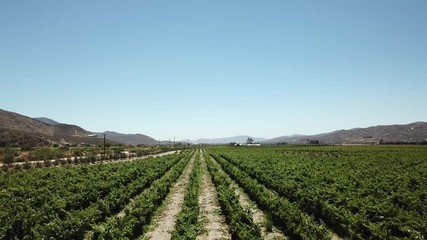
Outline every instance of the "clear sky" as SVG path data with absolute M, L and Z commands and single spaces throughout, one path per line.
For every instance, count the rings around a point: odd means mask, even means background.
M 0 8 L 0 108 L 34 117 L 45 116 L 61 122 L 76 124 L 92 131 L 112 130 L 125 133 L 142 133 L 157 138 L 189 139 L 230 136 L 244 134 L 260 137 L 273 137 L 292 134 L 311 134 L 372 125 L 427 121 L 427 0 L 363 0 L 261 1 L 241 0 L 155 1 L 25 0 L 1 0 Z

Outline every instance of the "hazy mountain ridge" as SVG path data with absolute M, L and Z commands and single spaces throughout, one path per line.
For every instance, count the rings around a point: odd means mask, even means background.
M 246 143 L 247 139 L 250 138 L 251 138 L 256 142 L 266 141 L 268 139 L 259 137 L 253 137 L 246 135 L 238 135 L 240 136 L 226 137 L 222 138 L 218 138 L 206 139 L 208 138 L 194 140 L 190 140 L 190 143 L 197 144 L 197 143 L 214 144 L 226 144 L 231 142 L 240 143 Z
M 347 130 L 339 130 L 327 133 L 313 135 L 293 136 L 286 136 L 275 138 L 265 141 L 265 143 L 279 143 L 283 142 L 300 144 L 305 143 L 309 140 L 317 140 L 323 143 L 330 144 L 360 144 L 379 143 L 380 141 L 387 142 L 420 142 L 427 141 L 427 122 L 415 122 L 408 124 L 381 125 L 364 128 L 355 128 Z
M 62 124 L 58 122 L 48 118 L 44 117 L 39 117 L 37 118 L 31 118 L 33 119 L 40 122 L 53 126 L 55 126 L 60 124 Z
M 158 141 L 151 137 L 146 135 L 137 133 L 138 134 L 125 134 L 112 131 L 108 131 L 101 133 L 97 133 L 101 136 L 103 135 L 101 134 L 106 134 L 106 139 L 129 145 L 136 145 L 140 144 L 149 145 L 153 145 L 158 144 Z

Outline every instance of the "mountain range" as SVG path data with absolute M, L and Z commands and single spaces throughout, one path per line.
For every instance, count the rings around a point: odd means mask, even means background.
M 303 144 L 312 141 L 316 141 L 327 144 L 366 144 L 383 142 L 387 143 L 408 142 L 423 142 L 427 141 L 427 122 L 413 122 L 415 123 L 396 125 L 381 125 L 364 128 L 356 128 L 348 130 L 339 130 L 328 133 L 313 135 L 302 135 L 284 136 L 268 140 L 263 143 L 280 143 Z
M 145 145 L 155 145 L 160 142 L 149 136 L 142 134 L 125 134 L 112 131 L 108 131 L 96 133 L 97 137 L 90 137 L 95 133 L 84 129 L 76 125 L 61 123 L 51 119 L 43 117 L 33 118 L 16 113 L 0 109 L 0 146 L 48 146 L 53 144 L 51 143 L 63 144 L 67 143 L 76 144 L 86 143 L 91 144 L 102 144 L 103 140 L 103 134 L 106 134 L 106 138 L 109 143 L 118 143 L 132 145 L 144 144 Z M 298 135 L 284 136 L 271 139 L 242 135 L 231 137 L 220 138 L 191 140 L 190 143 L 195 144 L 201 143 L 210 144 L 224 144 L 232 142 L 239 143 L 246 143 L 248 138 L 252 138 L 256 143 L 273 144 L 281 143 L 300 144 L 315 142 L 330 144 L 369 144 L 383 142 L 423 142 L 427 141 L 427 122 L 414 122 L 414 123 L 398 125 L 382 125 L 365 128 L 356 128 L 348 130 L 339 130 L 327 133 L 312 135 Z M 161 145 L 172 144 L 167 141 L 160 141 Z M 175 143 L 188 143 L 184 139 Z

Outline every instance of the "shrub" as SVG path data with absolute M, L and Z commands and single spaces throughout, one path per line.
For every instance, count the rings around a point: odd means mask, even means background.
M 57 148 L 39 148 L 35 150 L 35 155 L 37 160 L 49 160 L 59 158 L 63 156 L 63 152 L 61 149 Z
M 14 154 L 10 152 L 7 152 L 3 157 L 3 163 L 6 164 L 10 164 L 14 162 L 15 158 Z
M 4 172 L 8 172 L 8 170 L 9 166 L 7 165 L 2 165 L 0 169 L 0 170 Z
M 21 147 L 21 151 L 29 151 L 33 150 L 33 147 L 29 145 L 25 145 Z
M 50 167 L 52 164 L 53 163 L 49 160 L 44 160 L 43 162 L 45 167 Z
M 19 164 L 14 164 L 13 167 L 14 170 L 18 171 L 23 169 L 23 165 Z
M 43 163 L 39 161 L 37 161 L 35 165 L 35 168 L 42 168 L 43 167 Z
M 60 150 L 63 151 L 68 151 L 69 149 L 69 147 L 65 146 L 60 147 Z
M 31 164 L 27 161 L 25 161 L 23 165 L 23 169 L 26 169 L 27 170 L 31 168 Z
M 268 232 L 272 232 L 273 226 L 273 220 L 272 215 L 269 211 L 266 215 L 266 216 L 264 224 L 267 231 Z

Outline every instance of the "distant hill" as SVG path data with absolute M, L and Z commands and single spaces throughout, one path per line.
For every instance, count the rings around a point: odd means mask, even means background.
M 89 137 L 89 135 L 93 133 L 75 125 L 60 123 L 54 120 L 44 117 L 32 118 L 12 112 L 3 110 L 0 109 L 0 146 L 21 146 L 25 145 L 36 146 L 49 146 L 52 142 L 57 143 L 64 143 L 79 144 L 83 143 L 94 144 L 103 144 L 102 133 L 98 133 L 98 137 Z M 148 136 L 141 134 L 124 134 L 111 131 L 106 131 L 106 138 L 109 143 L 120 143 L 130 145 L 136 145 L 140 144 L 153 145 L 158 144 L 158 141 Z
M 292 143 L 299 142 L 301 138 L 302 139 L 306 139 L 306 135 L 298 134 L 294 134 L 296 135 L 284 136 L 278 137 L 266 140 L 261 143 Z
M 59 125 L 60 123 L 48 118 L 42 117 L 38 117 L 40 118 L 32 118 L 35 120 L 49 125 L 54 126 Z
M 148 136 L 141 134 L 124 134 L 111 131 L 105 131 L 107 132 L 99 133 L 100 134 L 107 134 L 105 138 L 116 142 L 117 142 L 129 145 L 136 145 L 140 144 L 149 145 L 153 145 L 158 144 L 158 141 Z
M 36 120 L 29 117 L 12 112 L 0 109 L 0 146 L 21 146 L 25 145 L 34 146 L 47 146 L 53 143 L 64 143 L 78 144 L 82 143 L 95 144 L 102 144 L 102 140 L 97 138 L 88 137 L 88 135 L 92 133 L 76 125 L 64 124 L 60 124 L 53 120 L 49 121 L 52 124 L 48 124 L 40 120 L 40 117 Z
M 29 117 L 21 115 L 16 113 L 3 110 L 0 109 L 0 128 L 9 130 L 18 131 L 35 134 L 39 134 L 47 136 L 53 136 L 54 132 L 54 128 L 53 127 L 42 122 L 37 121 Z
M 253 142 L 259 142 L 267 140 L 265 138 L 246 136 L 248 135 L 241 135 L 239 136 L 230 137 L 220 138 L 206 139 L 190 140 L 190 143 L 197 144 L 197 143 L 214 144 L 226 144 L 231 142 L 242 143 L 246 143 L 246 142 L 248 138 L 251 138 L 255 141 Z M 182 142 L 187 142 L 184 140 L 182 140 Z
M 0 147 L 9 147 L 32 146 L 49 146 L 50 142 L 49 143 L 49 138 L 50 137 L 35 133 L 31 133 L 13 130 L 2 128 L 0 128 Z
M 87 136 L 93 133 L 75 125 L 60 123 L 51 119 L 45 118 L 32 118 L 12 112 L 0 109 L 0 146 L 21 146 L 25 145 L 36 146 L 47 146 L 53 143 L 67 143 L 78 144 L 82 143 L 97 144 L 102 144 L 102 134 L 96 138 Z M 366 144 L 384 142 L 418 142 L 427 141 L 427 122 L 415 122 L 410 124 L 400 125 L 382 125 L 365 128 L 356 128 L 348 130 L 338 130 L 333 132 L 313 135 L 300 135 L 284 136 L 267 140 L 263 138 L 251 137 L 255 142 L 266 143 L 291 143 L 300 144 L 307 143 L 307 140 L 316 141 L 328 144 Z M 124 134 L 111 131 L 108 131 L 106 137 L 110 143 L 118 143 L 134 145 L 141 144 L 154 145 L 158 144 L 158 140 L 142 134 Z M 193 140 L 189 142 L 193 144 L 201 143 L 214 144 L 226 144 L 232 142 L 241 143 L 245 143 L 250 136 L 244 135 L 231 137 Z M 186 145 L 187 140 L 176 141 Z M 162 145 L 169 144 L 169 141 L 161 141 Z
M 265 141 L 264 143 L 278 143 L 282 142 L 293 143 L 305 143 L 309 140 L 317 140 L 323 143 L 332 144 L 360 144 L 379 143 L 380 141 L 387 142 L 420 142 L 427 141 L 427 122 L 415 122 L 410 124 L 398 125 L 382 125 L 364 128 L 356 128 L 348 130 L 338 130 L 333 132 L 314 135 L 304 136 L 299 135 L 279 137 Z

